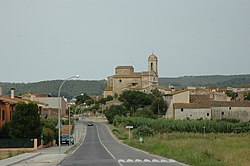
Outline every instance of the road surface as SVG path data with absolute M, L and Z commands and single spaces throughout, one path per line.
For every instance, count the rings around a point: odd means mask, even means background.
M 88 126 L 84 142 L 82 143 L 76 151 L 69 156 L 64 159 L 61 164 L 63 166 L 79 165 L 94 166 L 164 166 L 183 166 L 184 164 L 176 162 L 175 160 L 168 159 L 161 157 L 153 155 L 147 153 L 128 146 L 121 143 L 115 139 L 109 131 L 106 125 L 100 122 L 94 122 L 94 126 Z

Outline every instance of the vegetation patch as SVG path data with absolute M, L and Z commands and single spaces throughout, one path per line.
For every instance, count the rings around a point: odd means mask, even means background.
M 152 137 L 145 137 L 144 143 L 140 144 L 137 137 L 135 137 L 131 140 L 125 140 L 124 142 L 129 145 L 143 150 L 151 153 L 159 155 L 165 157 L 174 159 L 181 162 L 196 166 L 236 166 L 234 165 L 243 166 L 249 165 L 250 161 L 249 154 L 250 156 L 250 134 L 215 134 L 211 133 L 207 134 L 191 133 L 168 133 L 164 134 L 159 134 Z
M 0 151 L 0 160 L 15 156 L 19 155 L 20 154 L 28 152 L 29 151 L 21 151 L 23 150 L 13 151 L 7 150 L 5 151 Z

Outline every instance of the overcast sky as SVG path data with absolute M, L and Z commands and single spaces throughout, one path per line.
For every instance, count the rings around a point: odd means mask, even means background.
M 113 75 L 115 67 L 119 65 L 132 65 L 136 71 L 147 71 L 147 58 L 153 51 L 159 58 L 159 77 L 174 77 L 196 75 L 217 75 L 250 74 L 250 0 L 244 0 L 0 0 L 0 82 L 36 82 L 46 80 L 65 79 L 78 73 L 81 80 L 95 80 L 106 79 L 108 75 Z

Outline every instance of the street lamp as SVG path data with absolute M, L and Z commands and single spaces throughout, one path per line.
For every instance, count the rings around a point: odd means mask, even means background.
M 60 86 L 58 92 L 58 102 L 59 106 L 58 107 L 58 140 L 59 150 L 59 154 L 61 151 L 61 144 L 60 140 L 61 134 L 61 100 L 60 95 L 61 89 L 63 85 L 66 81 L 71 79 L 74 78 L 79 78 L 79 75 L 74 75 L 76 76 L 72 76 L 64 80 L 62 84 Z
M 71 129 L 70 128 L 70 109 L 71 105 L 69 105 L 68 117 L 69 119 L 68 120 L 69 124 L 68 128 L 69 126 L 69 140 L 70 140 Z M 73 101 L 76 97 L 85 95 L 82 93 L 80 94 L 76 95 L 69 101 Z M 71 141 L 69 141 L 69 145 L 70 145 Z

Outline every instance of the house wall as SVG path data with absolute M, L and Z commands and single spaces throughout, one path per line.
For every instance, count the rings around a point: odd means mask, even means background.
M 59 101 L 58 97 L 43 97 L 39 98 L 35 97 L 34 100 L 35 101 L 42 102 L 48 104 L 48 107 L 47 105 L 44 109 L 43 107 L 44 111 L 43 109 L 44 112 L 49 109 L 57 110 L 58 113 Z M 66 100 L 62 97 L 60 97 L 61 103 L 61 112 L 62 116 L 66 115 L 67 104 Z
M 227 95 L 226 94 L 213 92 L 211 95 L 211 99 L 212 97 L 214 101 L 229 101 Z
M 149 86 L 149 81 L 150 83 L 149 76 L 142 76 L 142 88 L 145 88 Z
M 103 93 L 104 97 L 105 98 L 110 95 L 110 96 L 114 96 L 113 91 L 104 91 L 104 95 Z
M 216 120 L 223 119 L 235 119 L 239 120 L 243 122 L 247 122 L 250 121 L 250 107 L 212 107 L 211 109 L 212 119 L 218 119 Z
M 113 87 L 113 77 L 111 76 L 110 75 L 107 79 L 107 87 Z
M 190 99 L 190 92 L 188 91 L 182 91 L 184 92 L 174 93 L 176 94 L 166 95 L 164 96 L 164 100 L 167 102 L 168 106 L 165 116 L 165 118 L 170 119 L 175 119 L 175 111 L 173 107 L 173 104 L 176 103 L 189 103 Z
M 116 75 L 132 75 L 134 73 L 134 69 L 132 67 L 130 68 L 116 68 Z
M 173 95 L 173 103 L 189 103 L 190 99 L 190 92 L 189 91 L 185 91 L 183 92 L 177 93 Z
M 11 119 L 11 115 L 13 110 L 15 110 L 15 105 L 7 104 L 9 103 L 3 103 L 1 100 L 0 103 L 0 128 L 4 125 L 6 124 L 4 123 L 9 123 Z
M 175 109 L 175 115 L 175 119 L 196 119 L 194 120 L 199 119 L 209 119 L 210 121 L 211 117 L 211 109 L 209 108 L 192 109 L 189 108 L 185 108 L 181 109 Z
M 122 77 L 118 78 L 113 78 L 113 86 L 114 84 L 113 89 L 114 93 L 120 94 L 122 93 L 122 89 L 129 87 L 133 86 L 132 85 L 132 83 L 137 83 L 137 87 L 140 88 L 141 88 L 142 84 L 142 82 L 141 77 L 129 78 L 125 78 Z

